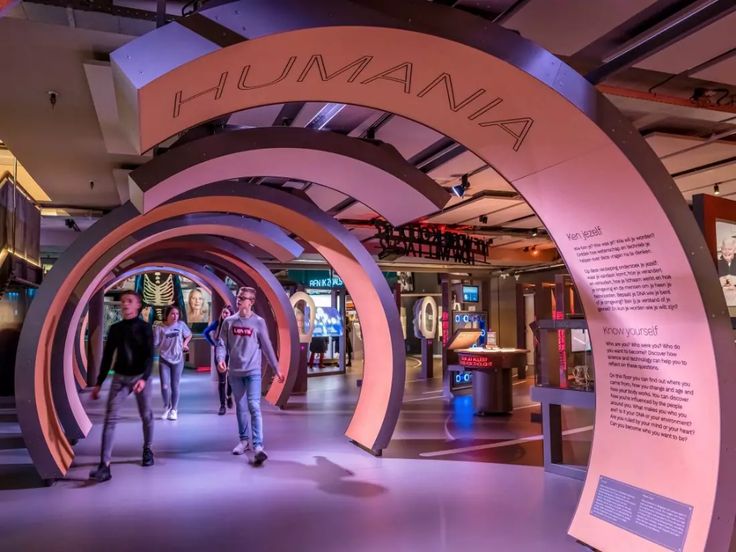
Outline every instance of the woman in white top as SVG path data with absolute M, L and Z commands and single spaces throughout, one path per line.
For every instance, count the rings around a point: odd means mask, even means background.
M 164 324 L 154 328 L 154 346 L 159 349 L 159 366 L 162 396 L 164 405 L 164 413 L 161 419 L 176 420 L 178 416 L 179 384 L 184 365 L 184 352 L 188 351 L 188 344 L 192 337 L 192 333 L 186 324 L 180 320 L 180 311 L 178 306 L 167 306 L 164 312 Z

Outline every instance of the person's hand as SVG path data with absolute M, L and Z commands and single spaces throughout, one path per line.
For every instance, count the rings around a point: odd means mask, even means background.
M 100 396 L 100 393 L 101 389 L 99 385 L 92 388 L 91 398 L 94 400 L 98 400 Z
M 133 391 L 137 394 L 141 393 L 145 388 L 146 384 L 146 380 L 140 379 L 135 383 L 133 387 Z
M 224 373 L 227 371 L 227 367 L 225 361 L 219 361 L 217 364 L 217 369 L 220 373 Z
M 278 372 L 277 371 L 276 378 L 279 382 L 280 383 L 284 383 L 285 379 L 284 375 L 282 373 Z
M 189 352 L 189 348 L 188 345 L 183 347 L 183 352 Z

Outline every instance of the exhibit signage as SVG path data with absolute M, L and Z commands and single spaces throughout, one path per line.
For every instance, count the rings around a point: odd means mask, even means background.
M 290 269 L 287 271 L 289 280 L 296 283 L 312 289 L 331 289 L 344 287 L 344 282 L 335 272 L 328 270 L 312 270 Z M 396 281 L 396 272 L 383 272 L 384 276 L 390 284 Z
M 654 196 L 637 192 L 637 176 L 632 169 L 629 173 L 601 174 L 595 192 L 608 207 L 595 212 L 579 212 L 572 218 L 559 211 L 544 216 L 546 227 L 554 237 L 575 281 L 585 310 L 596 366 L 596 432 L 586 481 L 570 533 L 599 549 L 629 534 L 618 546 L 629 549 L 625 543 L 637 543 L 637 550 L 702 550 L 686 543 L 702 542 L 708 528 L 715 491 L 720 439 L 719 408 L 711 339 L 698 290 L 687 259 L 665 215 L 658 210 Z M 561 177 L 564 167 L 558 171 L 549 171 L 543 182 L 533 176 L 516 184 L 532 204 L 581 191 Z M 604 164 L 603 151 L 575 164 Z M 604 451 L 637 450 L 636 455 L 609 454 Z
M 394 228 L 389 222 L 376 220 L 373 223 L 377 230 L 376 237 L 382 250 L 378 257 L 390 253 L 397 256 L 413 256 L 472 265 L 478 262 L 487 262 L 489 246 L 493 241 L 476 238 L 457 232 L 447 231 L 438 225 L 425 225 L 409 224 Z
M 470 354 L 464 353 L 458 353 L 458 361 L 460 365 L 465 367 L 480 368 L 489 368 L 493 366 L 492 360 L 488 356 Z

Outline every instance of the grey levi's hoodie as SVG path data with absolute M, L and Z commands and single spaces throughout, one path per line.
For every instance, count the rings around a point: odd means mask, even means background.
M 225 360 L 227 352 L 229 356 L 229 368 L 231 375 L 240 376 L 260 375 L 262 361 L 261 351 L 265 352 L 268 362 L 277 370 L 278 362 L 269 337 L 265 322 L 261 317 L 254 313 L 249 317 L 242 317 L 237 313 L 225 319 L 222 325 L 216 349 L 216 359 L 218 363 Z

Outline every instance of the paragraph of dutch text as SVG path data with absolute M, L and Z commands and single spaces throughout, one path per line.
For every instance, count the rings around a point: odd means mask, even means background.
M 689 415 L 689 403 L 694 394 L 690 383 L 682 380 L 643 375 L 632 375 L 610 372 L 610 425 L 623 430 L 642 433 L 657 437 L 678 441 L 686 441 L 695 434 L 694 425 Z

